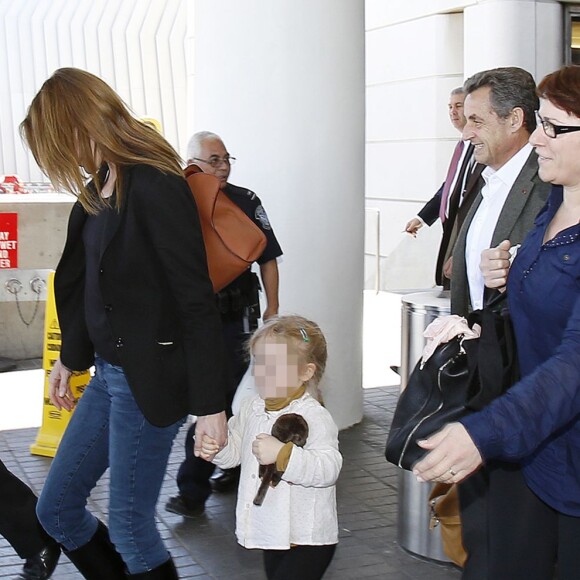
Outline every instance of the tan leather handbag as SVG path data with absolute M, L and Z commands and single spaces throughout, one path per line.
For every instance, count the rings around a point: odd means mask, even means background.
M 203 173 L 197 165 L 191 165 L 186 168 L 184 173 L 197 205 L 207 257 L 209 274 L 215 292 L 220 291 L 250 267 L 262 254 L 267 242 L 266 236 L 261 230 L 220 188 L 220 180 L 215 176 Z
M 462 568 L 467 558 L 467 554 L 462 544 L 460 510 L 457 484 L 436 483 L 433 488 L 429 497 L 429 502 L 431 511 L 430 524 L 430 530 L 439 526 L 444 553 L 455 563 Z

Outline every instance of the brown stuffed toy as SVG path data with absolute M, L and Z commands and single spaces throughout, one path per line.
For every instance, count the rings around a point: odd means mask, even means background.
M 290 442 L 299 447 L 303 447 L 307 440 L 309 429 L 306 420 L 300 415 L 293 413 L 288 413 L 280 416 L 273 425 L 271 435 L 283 443 Z M 281 480 L 283 472 L 277 471 L 275 462 L 274 464 L 264 465 L 259 465 L 259 476 L 263 480 L 253 502 L 257 506 L 261 505 L 270 486 L 275 487 Z

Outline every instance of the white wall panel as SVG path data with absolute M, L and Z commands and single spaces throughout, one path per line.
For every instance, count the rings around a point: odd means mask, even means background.
M 535 47 L 536 59 L 535 77 L 538 82 L 546 75 L 562 66 L 564 62 L 564 27 L 562 24 L 564 20 L 563 9 L 562 3 L 536 3 L 536 24 L 535 35 L 538 40 Z
M 450 140 L 438 143 L 434 140 L 418 141 L 384 142 L 367 142 L 366 149 L 366 199 L 373 198 L 424 202 L 430 199 L 444 179 L 449 161 L 454 149 L 455 141 Z
M 424 228 L 415 240 L 402 232 L 406 223 L 437 190 L 445 176 L 454 144 L 459 136 L 448 119 L 447 106 L 450 91 L 463 83 L 463 17 L 461 13 L 435 14 L 445 2 L 432 2 L 429 8 L 425 4 L 423 14 L 412 16 L 403 3 L 392 2 L 381 4 L 367 0 L 366 103 L 366 207 L 377 207 L 381 213 L 381 289 L 417 288 L 419 283 L 432 284 L 434 265 L 440 237 L 440 227 Z M 365 285 L 371 280 L 374 289 L 374 272 L 365 270 Z M 373 246 L 367 235 L 367 252 Z
M 87 50 L 87 45 L 85 41 L 84 26 L 86 14 L 92 5 L 92 2 L 78 2 L 72 2 L 74 8 L 69 25 L 68 33 L 71 37 L 72 47 L 72 61 L 67 66 L 72 66 L 84 69 L 89 70 Z M 45 43 L 53 42 L 57 39 L 45 38 Z M 56 68 L 63 65 L 59 64 Z
M 27 0 L 0 0 L 0 115 L 0 173 L 17 173 L 24 180 L 42 180 L 43 176 L 21 143 L 17 128 L 31 100 L 42 84 L 59 67 L 72 66 L 84 69 L 97 75 L 113 86 L 138 116 L 150 116 L 162 121 L 165 136 L 178 150 L 182 150 L 187 112 L 187 77 L 184 51 L 187 20 L 187 0 L 53 0 L 49 1 Z
M 136 68 L 130 67 L 129 75 L 130 101 L 135 110 L 146 111 L 145 96 L 143 57 L 141 39 L 141 32 L 148 10 L 150 6 L 151 0 L 140 0 L 133 3 L 133 9 L 124 33 L 127 47 L 128 61 Z M 155 63 L 148 62 L 149 67 Z
M 458 13 L 462 12 L 465 7 L 477 3 L 477 0 L 370 0 L 365 0 L 365 21 L 367 30 L 420 19 L 433 14 L 451 13 L 455 12 Z
M 447 107 L 449 92 L 461 83 L 462 79 L 452 75 L 448 77 L 434 77 L 367 87 L 367 136 L 366 181 L 365 194 L 367 198 L 381 198 L 395 202 L 402 200 L 428 200 L 439 187 L 445 176 L 454 145 L 459 136 L 449 121 Z M 382 222 L 383 240 L 393 240 L 389 232 L 400 231 L 413 214 L 409 214 L 399 221 L 399 212 L 389 211 Z M 395 248 L 385 243 L 383 249 L 387 255 Z M 373 202 L 368 199 L 367 206 Z
M 86 63 L 86 68 L 91 71 L 96 70 L 105 70 L 105 63 L 99 50 L 98 33 L 98 23 L 102 14 L 105 2 L 97 0 L 92 0 L 86 4 L 88 8 L 83 14 L 83 21 L 82 28 L 85 45 Z M 55 64 L 58 68 L 58 63 Z
M 130 22 L 136 0 L 125 0 L 119 3 L 119 8 L 111 30 L 111 43 L 113 48 L 114 60 L 112 71 L 116 89 L 119 93 L 127 102 L 131 102 L 135 108 L 135 104 L 131 101 L 131 93 L 130 89 L 132 73 L 135 69 L 135 67 L 140 68 L 140 62 L 129 59 L 129 48 L 127 39 L 125 34 Z
M 503 66 L 519 66 L 530 72 L 539 81 L 544 75 L 561 66 L 563 57 L 562 30 L 563 32 L 562 6 L 555 0 L 480 0 L 477 4 L 465 10 L 465 71 L 468 76 L 480 70 Z
M 463 19 L 461 13 L 452 15 L 436 15 L 409 22 L 368 31 L 366 38 L 366 80 L 368 85 L 384 82 L 392 82 L 394 78 L 400 80 L 453 74 L 462 75 L 463 67 L 462 50 L 456 50 L 456 39 L 463 40 Z
M 455 139 L 458 135 L 451 125 L 447 113 L 447 106 L 450 90 L 463 84 L 463 76 L 451 75 L 447 77 L 429 77 L 367 87 L 367 141 L 407 141 L 431 139 Z
M 73 63 L 73 55 L 75 52 L 74 37 L 71 33 L 71 22 L 77 9 L 76 3 L 69 0 L 58 0 L 54 4 L 54 8 L 47 17 L 54 22 L 54 31 L 50 34 L 55 37 L 55 42 L 58 48 L 58 63 Z M 38 76 L 36 80 L 35 87 L 41 84 L 44 79 L 44 70 L 43 74 Z M 57 64 L 53 69 L 58 67 Z

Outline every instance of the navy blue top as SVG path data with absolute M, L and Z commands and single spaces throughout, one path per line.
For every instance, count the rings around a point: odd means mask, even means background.
M 527 484 L 542 500 L 558 511 L 568 515 L 580 516 L 580 224 L 567 228 L 544 244 L 545 230 L 563 201 L 562 187 L 554 186 L 546 205 L 537 217 L 535 226 L 520 248 L 510 270 L 508 281 L 509 306 L 516 336 L 522 379 L 505 394 L 483 410 L 461 420 L 485 459 L 498 458 L 510 461 L 520 461 Z

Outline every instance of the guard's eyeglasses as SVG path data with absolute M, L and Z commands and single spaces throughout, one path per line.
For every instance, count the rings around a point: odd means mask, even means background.
M 222 158 L 215 156 L 210 157 L 209 159 L 193 158 L 193 160 L 202 162 L 206 163 L 214 168 L 220 167 L 223 163 L 230 166 L 234 164 L 237 159 L 228 155 Z

